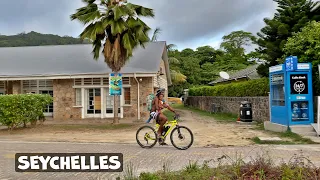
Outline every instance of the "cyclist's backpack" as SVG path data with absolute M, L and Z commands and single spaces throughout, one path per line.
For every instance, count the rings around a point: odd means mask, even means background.
M 152 107 L 152 101 L 154 100 L 155 96 L 154 94 L 149 94 L 147 97 L 147 107 L 148 111 L 151 111 Z

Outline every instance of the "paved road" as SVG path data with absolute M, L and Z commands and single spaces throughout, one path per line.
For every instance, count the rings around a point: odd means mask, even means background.
M 121 144 L 99 143 L 81 143 L 45 142 L 24 142 L 0 141 L 0 180 L 9 179 L 16 180 L 21 179 L 25 180 L 48 179 L 71 179 L 81 180 L 106 179 L 113 179 L 123 174 L 115 173 L 31 173 L 18 173 L 14 171 L 14 154 L 20 152 L 27 153 L 31 152 L 44 153 L 55 153 L 59 152 L 64 153 L 68 152 L 85 153 L 93 153 L 97 152 L 102 153 L 112 153 L 119 152 L 124 154 L 124 167 L 130 162 L 132 162 L 136 168 L 135 174 L 160 170 L 164 162 L 170 163 L 170 170 L 179 170 L 186 166 L 189 162 L 189 160 L 194 161 L 198 160 L 199 164 L 205 160 L 216 159 L 225 154 L 234 157 L 236 153 L 240 153 L 244 156 L 247 155 L 246 160 L 250 160 L 250 156 L 254 156 L 258 153 L 268 151 L 271 156 L 279 162 L 283 159 L 287 161 L 295 154 L 300 152 L 302 149 L 304 155 L 308 157 L 317 165 L 320 165 L 320 145 L 311 145 L 271 146 L 259 146 L 237 147 L 207 148 L 191 148 L 185 151 L 180 151 L 171 146 L 161 147 L 157 145 L 151 149 L 143 149 L 134 144 Z

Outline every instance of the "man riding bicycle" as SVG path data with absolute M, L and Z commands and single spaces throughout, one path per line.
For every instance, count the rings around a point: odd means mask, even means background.
M 169 109 L 169 110 L 177 115 L 177 114 L 174 109 L 170 107 L 167 103 L 163 102 L 164 94 L 165 89 L 161 89 L 157 90 L 156 96 L 152 102 L 152 106 L 150 116 L 154 119 L 156 119 L 156 123 L 159 124 L 158 134 L 159 140 L 159 144 L 162 145 L 166 145 L 166 143 L 164 141 L 162 134 L 164 126 L 168 119 L 167 118 L 161 111 L 162 110 L 165 108 Z

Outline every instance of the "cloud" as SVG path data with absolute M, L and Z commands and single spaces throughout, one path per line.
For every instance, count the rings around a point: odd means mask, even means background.
M 49 33 L 61 35 L 73 35 L 74 32 L 80 32 L 82 27 L 79 23 L 71 22 L 69 17 L 72 12 L 74 12 L 78 5 L 81 4 L 81 1 L 73 0 L 32 0 L 17 0 L 11 1 L 0 1 L 0 24 L 4 26 L 0 26 L 0 33 L 8 35 L 16 34 L 24 31 L 27 32 L 31 31 L 35 31 L 43 33 Z
M 161 2 L 153 3 L 148 2 L 148 4 L 143 0 L 133 0 L 134 2 L 142 4 L 149 5 L 156 10 L 156 14 L 155 23 L 151 23 L 152 26 L 159 26 L 163 30 L 161 38 L 170 42 L 178 44 L 184 44 L 189 42 L 200 41 L 206 42 L 209 39 L 216 38 L 217 36 L 221 37 L 225 34 L 229 33 L 233 30 L 240 30 L 244 25 L 249 24 L 257 19 L 263 20 L 266 15 L 272 15 L 275 9 L 275 3 L 271 0 L 200 0 L 177 0 L 173 1 L 167 0 L 162 0 Z M 247 29 L 248 31 L 256 33 L 257 29 L 260 30 L 261 26 L 261 22 L 258 26 L 254 26 L 255 29 Z
M 255 33 L 263 27 L 263 18 L 272 15 L 275 9 L 275 3 L 271 0 L 176 0 L 163 0 L 159 1 L 151 0 L 128 0 L 130 2 L 142 5 L 154 9 L 156 15 L 155 18 L 144 19 L 147 24 L 153 28 L 159 27 L 163 30 L 158 39 L 163 40 L 177 45 L 179 49 L 189 47 L 194 48 L 203 44 L 216 44 L 220 41 L 222 36 L 234 30 L 238 30 L 243 29 Z M 43 33 L 53 33 L 51 34 L 78 36 L 84 28 L 81 24 L 75 21 L 70 21 L 70 15 L 83 5 L 81 0 L 16 0 L 14 1 L 4 0 L 0 2 L 0 34 L 16 34 L 24 31 L 28 32 L 32 30 Z

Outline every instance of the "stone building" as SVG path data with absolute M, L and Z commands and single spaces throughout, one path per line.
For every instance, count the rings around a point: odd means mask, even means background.
M 102 54 L 96 62 L 92 54 L 92 45 L 80 45 L 68 45 L 46 46 L 0 48 L 0 94 L 16 94 L 25 93 L 48 94 L 52 95 L 54 100 L 52 104 L 48 106 L 44 114 L 58 120 L 93 118 L 113 118 L 113 96 L 109 96 L 109 75 L 112 71 L 106 64 Z M 119 117 L 124 118 L 142 119 L 148 116 L 146 101 L 148 95 L 160 87 L 167 89 L 171 84 L 171 80 L 166 46 L 166 42 L 158 42 L 150 42 L 144 48 L 140 47 L 134 50 L 133 55 L 122 69 L 123 83 L 122 94 L 120 97 Z

